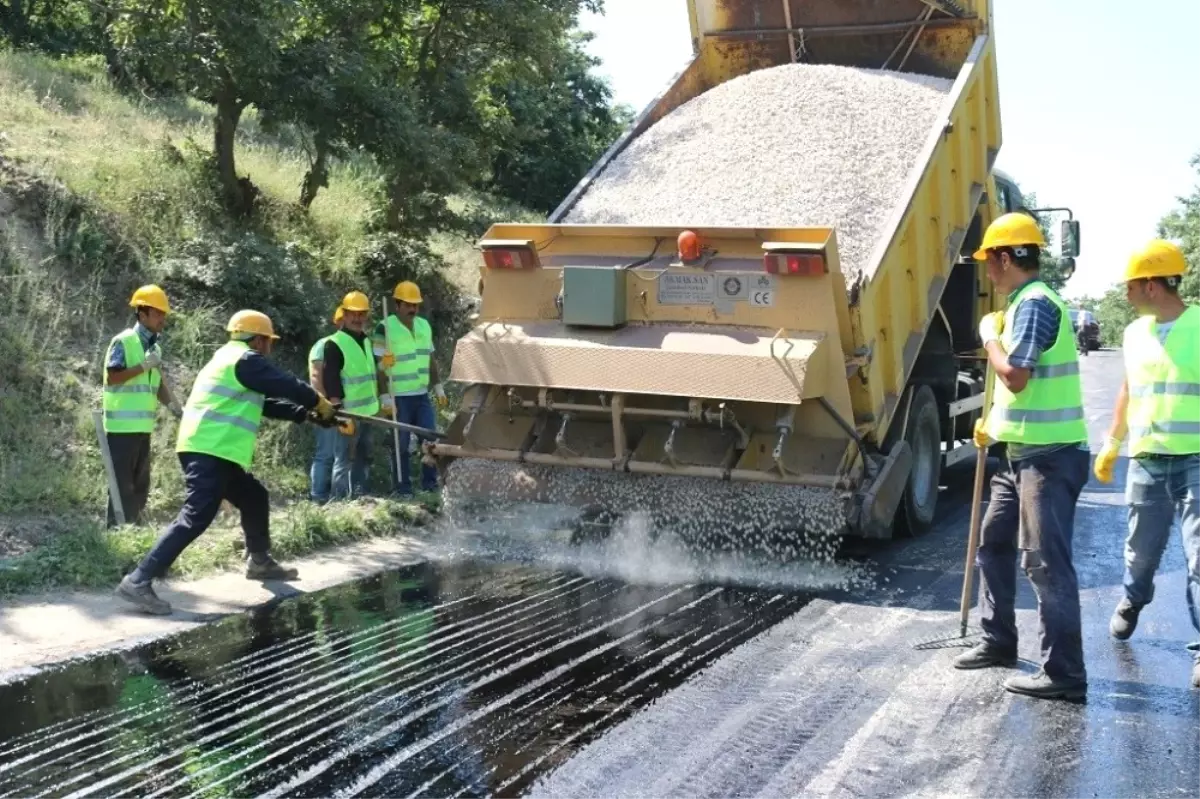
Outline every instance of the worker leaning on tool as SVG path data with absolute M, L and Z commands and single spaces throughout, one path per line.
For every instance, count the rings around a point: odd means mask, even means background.
M 314 454 L 310 469 L 310 499 L 314 502 L 323 504 L 329 501 L 332 488 L 332 476 L 335 453 L 338 443 L 339 431 L 332 427 L 317 427 Z M 310 349 L 308 356 L 309 377 L 310 385 L 324 397 L 323 377 L 325 357 L 324 352 L 327 343 L 334 334 L 330 334 L 319 339 Z M 342 330 L 343 309 L 340 305 L 334 313 L 333 321 L 335 332 Z
M 138 523 L 149 494 L 151 475 L 151 438 L 160 401 L 178 418 L 182 410 L 162 378 L 159 339 L 170 310 L 166 293 L 156 285 L 145 285 L 134 291 L 129 303 L 136 315 L 135 324 L 112 337 L 106 353 L 103 386 L 103 425 L 126 522 Z M 107 512 L 107 527 L 113 527 L 117 524 L 111 496 Z
M 977 562 L 980 569 L 982 644 L 955 659 L 954 666 L 961 669 L 1016 665 L 1018 638 L 1015 607 L 1018 556 L 1037 596 L 1041 633 L 1042 668 L 1034 675 L 1012 677 L 1003 684 L 1007 691 L 1042 698 L 1080 698 L 1086 694 L 1087 680 L 1082 647 L 1080 600 L 1076 573 L 1071 559 L 1075 505 L 1088 478 L 1089 456 L 1075 337 L 1067 307 L 1058 294 L 1039 279 L 1039 253 L 1045 242 L 1035 219 L 1021 212 L 1000 216 L 987 229 L 975 259 L 986 262 L 988 275 L 998 291 L 1008 293 L 1007 310 L 986 315 L 978 328 L 994 375 L 993 404 L 987 418 L 976 423 L 975 444 L 984 449 L 995 441 L 1005 443 L 1007 461 L 990 483 L 990 500 L 982 526 Z
M 389 380 L 394 397 L 385 397 L 384 405 L 391 408 L 396 421 L 433 430 L 437 425 L 435 410 L 430 398 L 431 387 L 438 406 L 444 408 L 448 403 L 434 356 L 433 335 L 429 322 L 418 314 L 423 301 L 419 286 L 410 280 L 397 283 L 393 293 L 397 313 L 388 315 L 375 329 L 374 341 L 375 351 Z M 400 495 L 411 495 L 413 491 L 410 474 L 411 467 L 408 452 L 410 432 L 400 432 L 400 475 L 396 474 L 394 459 L 388 459 L 392 466 L 393 490 Z M 422 463 L 421 490 L 436 491 L 439 485 L 436 465 Z
M 1122 347 L 1126 375 L 1115 406 L 1112 425 L 1093 469 L 1098 480 L 1110 484 L 1122 442 L 1128 433 L 1129 461 L 1125 488 L 1128 508 L 1128 535 L 1125 545 L 1124 595 L 1110 621 L 1110 635 L 1123 641 L 1133 634 L 1142 608 L 1154 599 L 1154 576 L 1167 544 L 1177 512 L 1188 570 L 1186 599 L 1193 626 L 1200 632 L 1200 306 L 1185 304 L 1179 295 L 1179 285 L 1187 267 L 1182 251 L 1171 242 L 1154 240 L 1131 257 L 1124 276 L 1128 300 L 1142 316 L 1125 328 Z M 1200 649 L 1193 645 L 1192 687 L 1200 687 Z
M 170 614 L 170 605 L 155 594 L 151 580 L 163 577 L 181 552 L 210 526 L 225 498 L 239 510 L 247 551 L 246 578 L 261 580 L 296 580 L 297 570 L 279 565 L 270 555 L 269 491 L 250 473 L 260 422 L 265 417 L 302 423 L 307 419 L 323 425 L 335 424 L 335 408 L 306 383 L 282 371 L 267 359 L 277 338 L 270 317 L 251 309 L 235 312 L 226 327 L 232 339 L 220 348 L 198 375 L 184 409 L 176 449 L 184 473 L 186 496 L 183 508 L 134 571 L 122 579 L 116 594 L 149 613 Z
M 337 409 L 373 417 L 380 412 L 375 356 L 367 333 L 367 321 L 370 309 L 367 296 L 360 291 L 352 291 L 343 298 L 341 309 L 343 314 L 341 329 L 331 336 L 325 344 L 322 377 L 323 393 Z M 361 496 L 366 490 L 370 438 L 367 426 L 346 422 L 338 428 L 339 437 L 335 440 L 331 498 L 342 499 Z

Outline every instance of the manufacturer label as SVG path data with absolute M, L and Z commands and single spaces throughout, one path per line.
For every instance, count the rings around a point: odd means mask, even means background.
M 773 307 L 775 300 L 776 278 L 771 275 L 760 275 L 753 278 L 750 282 L 748 300 L 751 307 Z
M 712 274 L 665 273 L 659 277 L 657 283 L 657 300 L 660 305 L 710 305 L 714 304 L 716 281 Z

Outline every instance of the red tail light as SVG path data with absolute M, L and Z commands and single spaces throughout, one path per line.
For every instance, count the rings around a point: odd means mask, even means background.
M 521 269 L 536 268 L 540 266 L 540 261 L 531 242 L 521 241 L 501 241 L 493 240 L 481 242 L 481 246 L 486 267 L 490 269 Z
M 783 274 L 815 277 L 827 273 L 827 267 L 823 256 L 816 254 L 798 254 L 768 253 L 764 256 L 764 271 L 773 274 Z

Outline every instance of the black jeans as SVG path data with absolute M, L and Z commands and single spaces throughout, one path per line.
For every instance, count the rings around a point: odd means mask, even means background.
M 1015 652 L 1018 645 L 1015 606 L 1018 556 L 1037 596 L 1043 669 L 1051 678 L 1087 680 L 1082 647 L 1080 598 L 1077 577 L 1072 560 L 1073 525 L 1077 500 L 1088 478 L 1089 453 L 1074 446 L 1010 463 L 992 478 L 989 504 L 983 521 L 977 561 L 981 574 L 981 620 L 985 641 L 1003 650 Z
M 123 512 L 126 523 L 140 523 L 140 516 L 147 502 L 150 487 L 151 453 L 151 435 L 147 433 L 105 433 L 112 460 Z M 107 526 L 111 528 L 117 525 L 110 491 L 107 510 Z
M 164 576 L 183 550 L 208 528 L 220 509 L 222 500 L 227 500 L 240 511 L 247 552 L 251 554 L 266 554 L 270 548 L 269 525 L 269 495 L 266 488 L 251 474 L 232 462 L 205 454 L 181 453 L 179 457 L 185 476 L 185 503 L 177 517 L 165 530 L 134 572 L 133 579 L 139 582 Z

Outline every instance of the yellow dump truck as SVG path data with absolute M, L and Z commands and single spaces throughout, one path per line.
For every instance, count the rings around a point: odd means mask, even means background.
M 586 501 L 584 472 L 608 482 L 686 478 L 702 485 L 754 486 L 756 491 L 797 488 L 828 492 L 842 503 L 845 533 L 874 538 L 921 531 L 933 522 L 941 469 L 974 455 L 969 432 L 983 405 L 983 366 L 975 327 L 980 315 L 1003 305 L 970 255 L 995 215 L 1022 207 L 1016 186 L 992 170 L 1001 142 L 996 54 L 988 1 L 935 0 L 688 0 L 695 58 L 581 181 L 545 224 L 495 224 L 480 241 L 482 301 L 476 326 L 456 344 L 450 379 L 467 384 L 463 405 L 442 441 L 427 448 L 452 475 L 461 462 L 519 465 L 523 479 L 508 479 L 500 492 L 529 499 L 562 498 L 544 487 L 560 479 Z M 791 62 L 898 70 L 949 79 L 951 86 L 862 276 L 848 282 L 839 268 L 839 231 L 833 227 L 573 225 L 563 221 L 613 160 L 674 109 L 729 80 Z M 1064 254 L 1073 257 L 1079 229 L 1071 220 Z

